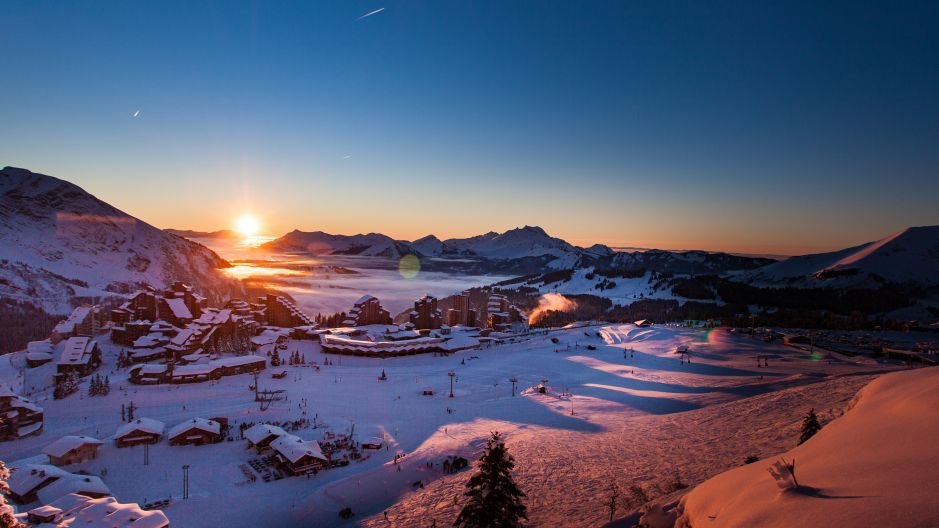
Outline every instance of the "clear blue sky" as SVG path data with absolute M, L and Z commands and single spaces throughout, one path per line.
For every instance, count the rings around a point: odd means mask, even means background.
M 784 253 L 831 249 L 874 239 L 907 226 L 939 223 L 939 2 L 547 2 L 423 2 L 49 2 L 0 0 L 2 80 L 0 84 L 0 162 L 65 178 L 158 227 L 226 229 L 241 212 L 252 211 L 271 235 L 295 228 L 346 233 L 379 231 L 401 238 L 462 236 L 532 224 L 577 243 Z

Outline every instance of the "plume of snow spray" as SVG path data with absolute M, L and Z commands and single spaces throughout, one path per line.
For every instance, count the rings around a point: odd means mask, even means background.
M 558 293 L 545 293 L 539 298 L 538 305 L 529 315 L 529 325 L 533 326 L 543 317 L 546 312 L 551 311 L 568 312 L 577 308 L 577 303 L 569 299 Z

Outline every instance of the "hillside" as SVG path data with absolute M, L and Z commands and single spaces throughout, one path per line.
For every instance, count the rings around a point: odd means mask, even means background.
M 939 518 L 939 504 L 935 500 L 935 490 L 939 484 L 939 455 L 933 441 L 939 436 L 939 423 L 935 411 L 939 403 L 939 394 L 935 390 L 939 377 L 937 368 L 884 375 L 860 391 L 844 416 L 832 422 L 807 442 L 781 455 L 725 472 L 701 484 L 683 499 L 680 508 L 683 512 L 676 525 L 682 527 L 710 527 L 875 526 L 936 526 Z M 803 489 L 781 491 L 766 469 L 779 458 L 796 462 L 796 476 Z
M 204 231 L 186 230 L 168 228 L 163 231 L 184 238 L 208 238 L 231 239 L 243 238 L 233 231 L 231 230 L 221 230 L 208 232 Z
M 351 255 L 392 258 L 398 258 L 413 251 L 407 243 L 398 242 L 385 235 L 377 233 L 350 235 L 337 235 L 325 233 L 321 231 L 309 232 L 295 230 L 260 246 L 270 250 L 310 253 L 316 255 Z
M 909 228 L 876 241 L 833 252 L 793 257 L 740 275 L 740 280 L 760 286 L 833 287 L 878 287 L 885 283 L 913 283 L 930 286 L 939 285 L 939 275 L 935 274 L 939 266 L 939 226 L 922 226 Z
M 221 299 L 242 293 L 240 283 L 226 276 L 220 269 L 230 266 L 226 261 L 204 246 L 158 229 L 98 199 L 72 183 L 23 169 L 7 167 L 0 172 L 0 296 L 35 304 L 52 313 L 66 313 L 75 297 L 97 297 L 132 292 L 144 284 L 162 287 L 175 280 L 187 281 L 210 298 Z

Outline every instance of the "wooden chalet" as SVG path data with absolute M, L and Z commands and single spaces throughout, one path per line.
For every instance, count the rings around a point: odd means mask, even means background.
M 117 430 L 114 437 L 115 445 L 120 448 L 146 444 L 157 444 L 163 436 L 164 426 L 163 422 L 148 418 L 139 418 L 131 422 L 123 425 Z
M 201 418 L 193 418 L 175 426 L 168 432 L 167 436 L 171 445 L 175 446 L 188 445 L 202 445 L 221 442 L 223 438 L 221 424 L 215 421 Z
M 268 424 L 257 424 L 246 430 L 244 435 L 248 443 L 249 447 L 256 449 L 260 453 L 269 448 L 271 443 L 281 437 L 288 436 L 288 433 L 279 427 Z
M 327 467 L 329 462 L 327 458 L 323 453 L 319 445 L 315 440 L 306 441 L 289 434 L 273 440 L 270 445 L 275 454 L 275 462 L 285 471 L 293 475 L 299 475 L 317 471 L 322 468 Z
M 63 437 L 44 448 L 43 453 L 47 455 L 51 463 L 57 466 L 63 466 L 78 463 L 96 458 L 98 448 L 104 443 L 100 440 L 86 436 L 74 436 L 71 435 Z

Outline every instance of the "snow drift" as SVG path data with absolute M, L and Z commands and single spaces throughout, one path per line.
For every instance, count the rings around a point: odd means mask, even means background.
M 728 471 L 704 482 L 685 497 L 678 508 L 682 513 L 675 525 L 683 528 L 722 527 L 863 526 L 936 526 L 939 521 L 939 503 L 935 499 L 935 491 L 939 485 L 939 453 L 934 442 L 939 436 L 939 393 L 935 389 L 939 381 L 939 369 L 923 369 L 886 375 L 874 381 L 859 392 L 843 417 L 836 419 L 805 443 L 781 455 Z M 766 470 L 779 458 L 797 461 L 796 474 L 802 489 L 781 491 Z

